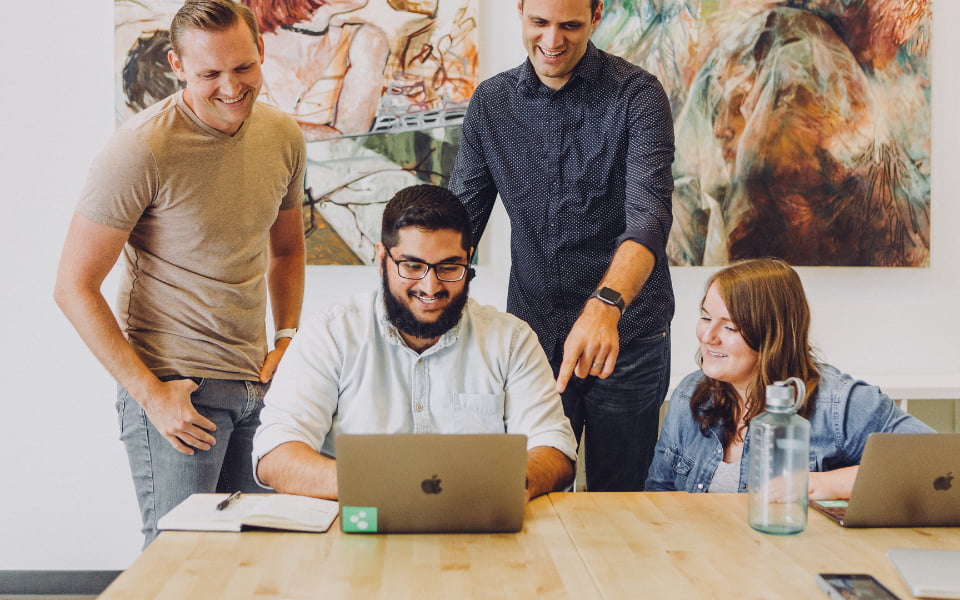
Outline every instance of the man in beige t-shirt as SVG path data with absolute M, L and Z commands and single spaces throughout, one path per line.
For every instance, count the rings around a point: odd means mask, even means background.
M 261 86 L 262 41 L 250 9 L 227 0 L 187 2 L 172 20 L 169 63 L 185 89 L 139 113 L 116 132 L 94 163 L 68 232 L 57 278 L 55 299 L 90 349 L 117 380 L 121 430 L 135 482 L 147 544 L 156 536 L 156 520 L 193 492 L 262 491 L 251 474 L 251 443 L 266 388 L 297 326 L 302 302 L 304 277 L 302 214 L 305 149 L 302 134 L 288 114 L 256 102 Z M 122 255 L 122 278 L 115 318 L 100 290 L 102 281 Z M 275 348 L 269 352 L 265 319 L 268 293 L 273 314 Z

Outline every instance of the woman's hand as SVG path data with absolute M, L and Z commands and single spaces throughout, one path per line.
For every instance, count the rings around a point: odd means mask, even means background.
M 852 466 L 831 471 L 821 472 L 810 472 L 809 477 L 809 487 L 808 496 L 810 500 L 845 500 L 849 499 L 859 466 Z

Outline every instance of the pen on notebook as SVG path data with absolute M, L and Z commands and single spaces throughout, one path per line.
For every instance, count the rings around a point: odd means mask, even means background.
M 238 490 L 219 502 L 216 506 L 216 510 L 220 511 L 226 508 L 230 503 L 236 499 L 241 495 L 241 491 Z

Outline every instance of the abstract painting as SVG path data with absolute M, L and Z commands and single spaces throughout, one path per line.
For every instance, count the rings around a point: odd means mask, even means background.
M 931 0 L 607 0 L 604 17 L 593 38 L 598 46 L 632 61 L 658 76 L 671 100 L 676 134 L 674 221 L 667 250 L 674 265 L 722 265 L 736 259 L 775 255 L 797 265 L 928 267 L 930 248 L 930 46 Z
M 307 199 L 304 212 L 309 264 L 371 264 L 383 206 L 398 189 L 417 183 L 445 184 L 456 157 L 463 115 L 478 80 L 476 0 L 242 0 L 255 14 L 264 39 L 263 87 L 259 100 L 279 107 L 296 119 L 308 142 Z M 120 122 L 181 87 L 166 63 L 170 19 L 183 2 L 179 0 L 115 0 L 117 117 Z

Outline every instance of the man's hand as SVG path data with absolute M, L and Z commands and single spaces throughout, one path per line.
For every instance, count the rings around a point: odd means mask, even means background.
M 187 455 L 194 455 L 195 449 L 207 450 L 217 442 L 212 433 L 217 428 L 214 423 L 197 412 L 192 403 L 190 394 L 199 387 L 190 379 L 182 379 L 162 382 L 159 395 L 154 395 L 147 403 L 142 405 L 149 420 L 167 441 L 178 451 Z
M 291 341 L 291 338 L 280 338 L 277 341 L 274 349 L 267 354 L 259 375 L 259 379 L 261 383 L 267 383 L 272 379 L 285 352 Z
M 564 343 L 563 358 L 557 377 L 557 390 L 560 394 L 565 390 L 571 376 L 575 374 L 578 378 L 584 378 L 591 374 L 604 379 L 613 373 L 619 352 L 619 337 L 617 326 L 620 316 L 620 310 L 615 306 L 607 304 L 598 299 L 594 298 L 587 301 L 582 312 L 574 324 Z

